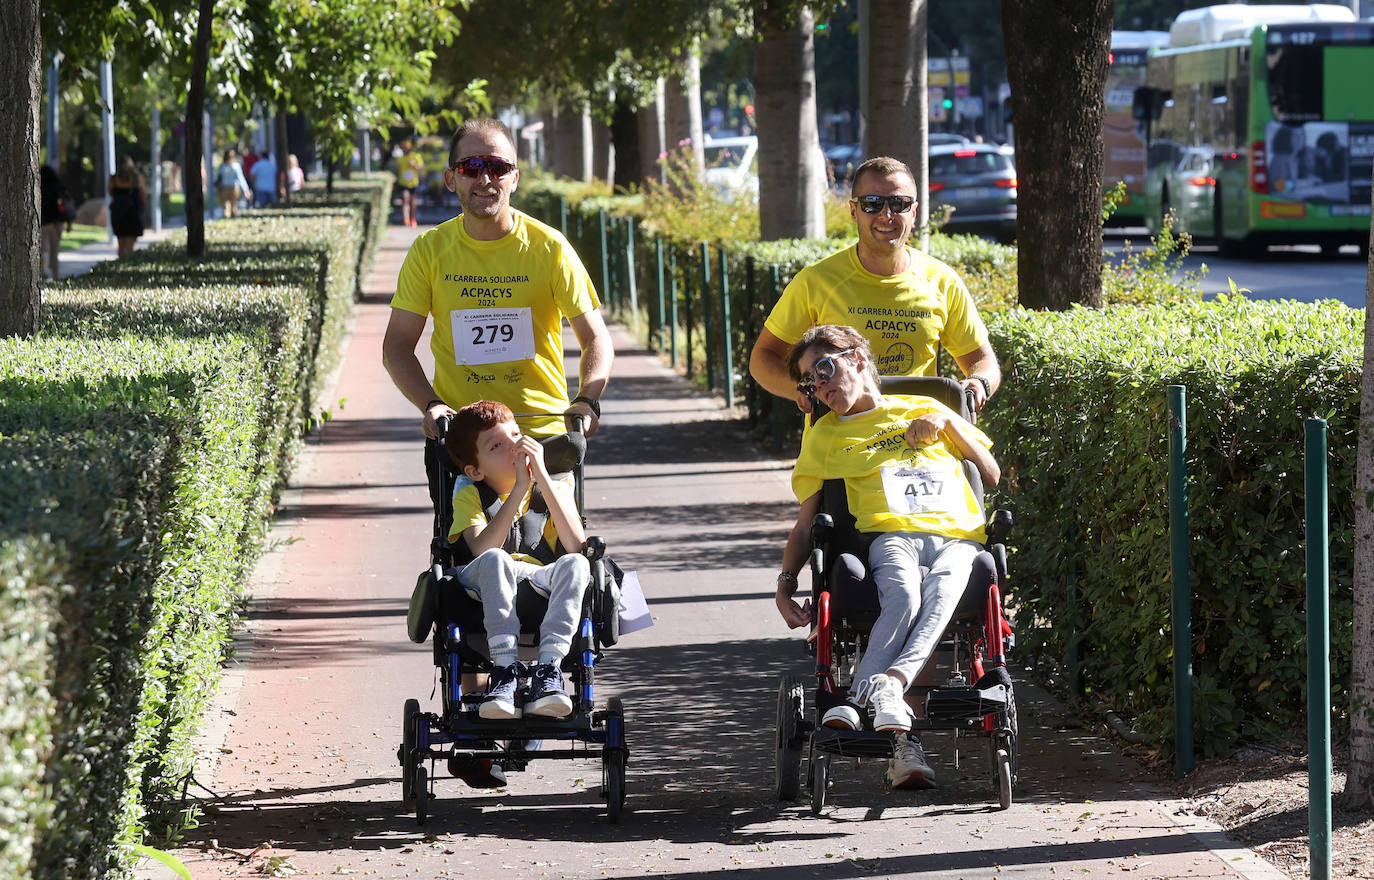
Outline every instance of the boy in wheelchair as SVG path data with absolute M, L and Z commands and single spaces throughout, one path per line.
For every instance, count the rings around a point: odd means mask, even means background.
M 470 596 L 481 603 L 492 670 L 478 716 L 487 719 L 516 719 L 525 714 L 555 718 L 565 718 L 574 708 L 565 690 L 560 665 L 570 648 L 580 620 L 585 592 L 591 576 L 589 560 L 580 553 L 586 540 L 574 496 L 573 481 L 553 478 L 546 468 L 543 446 L 533 438 L 522 435 L 509 408 L 497 401 L 480 401 L 458 410 L 445 436 L 445 449 L 457 468 L 473 482 L 454 491 L 452 524 L 448 536 L 469 561 L 457 572 L 458 581 Z M 518 660 L 520 625 L 516 607 L 517 587 L 523 579 L 548 600 L 548 608 L 540 626 L 537 663 L 530 669 Z M 541 531 L 523 553 L 512 537 L 523 528 L 528 532 L 532 507 L 548 514 Z M 523 705 L 520 698 L 523 682 L 529 683 Z
M 812 622 L 810 599 L 803 607 L 793 598 L 798 586 L 796 576 L 807 560 L 809 526 L 820 511 L 823 481 L 841 478 L 859 531 L 874 535 L 868 555 L 881 607 L 847 697 L 826 710 L 820 722 L 828 728 L 861 730 L 865 712 L 872 711 L 874 730 L 893 732 L 895 739 L 887 780 L 895 788 L 930 788 L 936 781 L 913 728 L 905 694 L 931 656 L 956 609 L 986 535 L 981 507 L 963 470 L 964 459 L 975 465 L 985 485 L 995 485 L 1001 474 L 985 434 L 933 398 L 883 395 L 868 341 L 854 328 L 822 324 L 809 330 L 790 352 L 788 367 L 799 387 L 830 409 L 805 434 L 791 483 L 802 506 L 786 547 L 774 602 L 792 629 Z

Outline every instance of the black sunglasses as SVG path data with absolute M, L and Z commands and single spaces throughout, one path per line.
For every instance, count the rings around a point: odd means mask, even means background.
M 865 214 L 876 214 L 882 211 L 884 205 L 886 204 L 894 214 L 901 214 L 910 210 L 915 203 L 915 199 L 908 196 L 896 195 L 890 196 L 872 195 L 850 198 L 851 203 L 857 204 Z
M 813 365 L 812 371 L 801 376 L 801 381 L 797 384 L 798 391 L 809 394 L 814 392 L 816 381 L 827 381 L 834 376 L 836 368 L 835 359 L 852 353 L 855 349 L 849 348 L 817 359 Z
M 450 168 L 464 176 L 472 178 L 479 178 L 484 172 L 490 174 L 493 179 L 498 179 L 505 176 L 516 169 L 516 165 L 500 157 L 494 156 L 472 156 L 451 163 Z

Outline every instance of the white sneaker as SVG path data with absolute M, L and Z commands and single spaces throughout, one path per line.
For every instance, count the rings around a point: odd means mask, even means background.
M 828 728 L 844 730 L 859 730 L 862 724 L 859 712 L 855 706 L 848 702 L 844 702 L 830 708 L 824 715 L 822 719 L 822 725 Z
M 898 734 L 894 741 L 894 756 L 889 760 L 886 781 L 892 789 L 930 789 L 936 787 L 935 773 L 927 761 L 922 747 L 918 738 L 911 734 Z
M 912 714 L 904 699 L 904 690 L 897 679 L 882 673 L 873 675 L 867 682 L 868 700 L 874 714 L 874 729 L 880 731 L 910 731 Z

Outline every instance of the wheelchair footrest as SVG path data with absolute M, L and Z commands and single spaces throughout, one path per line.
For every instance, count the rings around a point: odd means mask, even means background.
M 934 688 L 928 693 L 926 707 L 927 716 L 930 721 L 967 719 L 1005 711 L 1010 698 L 1009 692 L 1005 686 L 998 685 L 988 688 L 960 687 Z
M 863 758 L 890 758 L 893 754 L 893 746 L 892 735 L 886 732 L 838 730 L 821 726 L 817 726 L 813 735 L 813 742 L 817 750 L 842 757 Z

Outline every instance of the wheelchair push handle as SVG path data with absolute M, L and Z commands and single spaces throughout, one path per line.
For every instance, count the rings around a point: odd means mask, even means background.
M 437 440 L 441 443 L 443 443 L 453 418 L 449 413 L 436 418 Z

